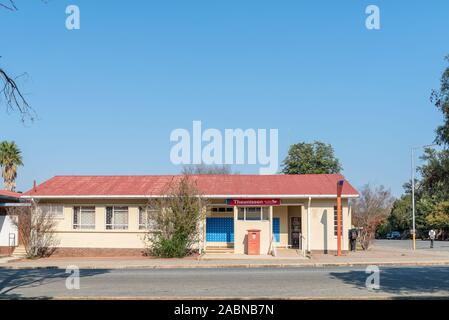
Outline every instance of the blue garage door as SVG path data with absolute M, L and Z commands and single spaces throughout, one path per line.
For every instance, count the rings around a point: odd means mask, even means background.
M 206 218 L 206 242 L 234 242 L 234 223 L 233 218 Z
M 272 231 L 276 242 L 280 242 L 280 218 L 273 218 Z

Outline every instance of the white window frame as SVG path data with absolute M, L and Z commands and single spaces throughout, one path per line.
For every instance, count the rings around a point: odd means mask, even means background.
M 96 207 L 94 206 L 88 206 L 84 205 L 86 206 L 75 206 L 73 207 L 72 220 L 72 226 L 73 230 L 95 230 L 96 222 Z M 87 211 L 87 210 L 92 211 L 92 207 L 93 208 L 94 218 L 94 223 L 92 224 L 83 224 L 82 221 L 82 217 L 83 209 Z M 76 225 L 75 223 L 75 208 L 79 208 L 79 220 Z
M 152 223 L 150 221 L 149 216 L 150 212 L 154 212 L 158 210 L 157 209 L 144 207 L 139 207 L 139 217 L 138 215 L 139 222 L 138 220 L 139 226 L 139 230 L 145 230 L 149 231 L 154 230 L 154 227 L 152 227 Z M 141 219 L 141 214 L 143 210 L 144 215 L 146 216 L 145 223 L 142 223 L 140 217 Z
M 243 220 L 238 218 L 238 216 L 237 215 L 238 220 L 243 221 L 269 221 L 269 214 L 267 219 L 263 219 L 263 217 L 264 209 L 268 209 L 268 207 L 238 207 L 238 210 L 243 209 L 243 213 L 244 215 Z M 260 210 L 260 215 L 259 219 L 255 220 L 256 219 L 247 219 L 247 209 L 250 208 L 259 208 Z M 238 214 L 240 213 L 239 211 Z
M 110 230 L 128 230 L 129 228 L 129 206 L 106 206 L 105 217 L 105 229 L 109 231 Z M 125 224 L 116 224 L 115 221 L 115 214 L 116 208 L 126 208 L 127 214 L 127 223 Z M 107 212 L 108 208 L 112 208 L 112 224 L 108 224 L 107 221 Z M 111 226 L 110 227 L 110 228 L 107 227 Z
M 64 205 L 60 204 L 50 204 L 44 203 L 46 204 L 39 204 L 38 207 L 42 212 L 47 211 L 48 211 L 51 216 L 56 219 L 63 219 L 64 217 Z M 58 210 L 59 208 L 60 210 L 60 211 Z

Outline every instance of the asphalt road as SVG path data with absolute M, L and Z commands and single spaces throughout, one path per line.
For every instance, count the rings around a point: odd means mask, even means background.
M 67 290 L 66 285 L 67 275 L 64 270 L 50 269 L 16 270 L 0 269 L 0 298 L 6 299 L 19 298 L 118 298 L 122 297 L 155 299 L 172 298 L 300 298 L 359 298 L 414 297 L 449 297 L 449 267 L 440 266 L 436 267 L 418 267 L 380 268 L 380 289 L 373 291 L 366 288 L 365 283 L 367 275 L 364 268 L 298 268 L 282 269 L 278 268 L 232 269 L 197 269 L 95 270 L 80 270 L 80 290 Z
M 412 249 L 412 240 L 375 240 L 374 245 L 379 248 L 386 249 L 392 249 L 390 250 L 399 249 Z M 438 251 L 442 251 L 449 252 L 449 241 L 434 241 L 434 248 L 430 249 L 430 241 L 428 240 L 422 241 L 424 240 L 416 240 L 416 249 L 420 251 L 425 251 L 429 252 Z

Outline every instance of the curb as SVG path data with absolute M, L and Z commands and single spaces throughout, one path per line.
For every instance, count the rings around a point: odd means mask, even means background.
M 352 262 L 330 263 L 297 263 L 273 264 L 267 263 L 253 264 L 249 263 L 235 264 L 195 264 L 173 265 L 123 265 L 113 266 L 109 265 L 97 266 L 83 266 L 79 268 L 82 269 L 96 270 L 103 269 L 120 270 L 153 269 L 203 269 L 248 268 L 315 268 L 338 267 L 353 267 L 374 265 L 381 266 L 449 266 L 449 261 L 445 260 L 444 261 L 400 262 L 402 261 L 380 262 Z M 49 266 L 9 266 L 5 265 L 0 267 L 0 270 L 28 270 L 32 269 L 39 270 L 65 269 L 65 267 L 59 265 L 55 266 L 47 265 Z
M 270 301 L 274 300 L 289 301 L 314 301 L 318 300 L 345 301 L 387 300 L 449 300 L 449 295 L 439 294 L 433 296 L 425 295 L 400 295 L 377 293 L 373 293 L 372 295 L 346 296 L 287 296 L 212 296 L 159 296 L 99 296 L 95 295 L 89 296 L 64 296 L 42 297 L 32 298 L 34 297 L 20 297 L 13 300 L 51 300 L 55 301 L 59 300 L 80 301 L 96 300 L 107 301 L 121 300 L 160 301 L 202 301 L 233 300 L 244 301 L 251 300 Z M 3 299 L 0 295 L 0 301 L 9 299 Z
M 358 296 L 342 296 L 338 297 L 318 296 L 292 296 L 288 297 L 282 296 L 246 296 L 242 297 L 228 296 L 217 296 L 219 297 L 201 296 L 196 297 L 188 296 L 90 296 L 80 297 L 72 296 L 68 297 L 60 296 L 51 298 L 51 300 L 101 300 L 105 301 L 112 300 L 145 300 L 149 301 L 170 300 L 195 301 L 202 300 L 200 301 L 233 300 L 237 300 L 241 301 L 254 300 L 269 301 L 273 300 L 290 301 L 313 301 L 317 300 L 346 301 L 387 300 L 449 300 L 449 295 L 443 295 L 430 296 L 420 295 L 413 295 L 409 296 L 403 295 L 398 295 L 372 294 L 374 295 Z

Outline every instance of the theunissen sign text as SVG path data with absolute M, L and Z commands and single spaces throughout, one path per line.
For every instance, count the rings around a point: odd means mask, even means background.
M 277 206 L 281 205 L 281 200 L 279 199 L 227 199 L 227 204 L 231 206 Z

